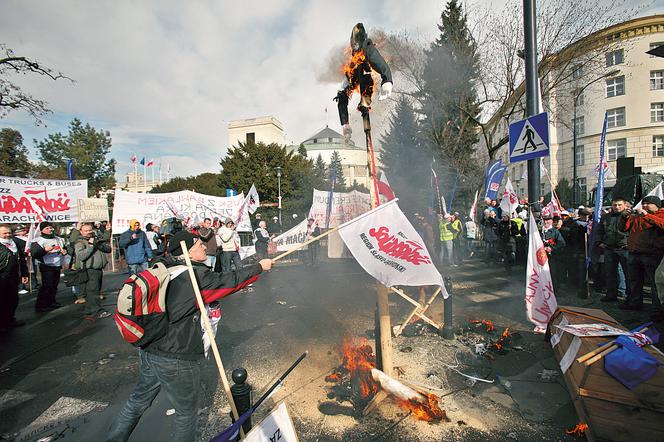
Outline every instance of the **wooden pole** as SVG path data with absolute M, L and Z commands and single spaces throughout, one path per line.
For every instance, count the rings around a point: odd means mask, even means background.
M 239 419 L 239 415 L 232 396 L 229 384 L 217 346 L 215 336 L 211 327 L 205 305 L 197 283 L 195 273 L 189 255 L 185 241 L 181 241 L 180 244 L 189 274 L 192 285 L 201 315 L 201 320 L 210 339 L 211 347 L 214 356 L 227 398 L 231 408 L 232 414 L 235 420 Z M 244 437 L 244 433 L 241 426 L 240 429 L 242 437 Z
M 339 226 L 332 228 L 318 236 L 315 237 L 299 245 L 294 248 L 279 255 L 272 259 L 273 263 L 296 251 L 301 249 L 305 246 L 316 241 L 317 241 L 339 229 Z
M 114 239 L 112 233 L 111 236 L 111 257 L 112 271 L 114 274 L 116 270 L 115 267 L 115 254 Z

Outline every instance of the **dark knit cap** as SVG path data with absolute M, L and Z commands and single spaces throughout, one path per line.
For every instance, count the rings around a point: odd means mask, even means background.
M 186 245 L 188 250 L 193 246 L 198 238 L 199 237 L 189 232 L 183 230 L 177 233 L 169 239 L 168 246 L 168 250 L 169 254 L 175 256 L 179 256 L 183 255 L 183 250 L 181 249 L 180 242 L 184 241 Z
M 49 227 L 53 227 L 53 225 L 51 222 L 47 221 L 42 221 L 39 225 L 39 230 L 41 231 L 46 228 Z
M 660 208 L 662 207 L 662 202 L 660 198 L 656 196 L 652 195 L 653 196 L 647 196 L 643 198 L 642 203 L 642 204 L 646 204 L 647 203 L 653 204 Z

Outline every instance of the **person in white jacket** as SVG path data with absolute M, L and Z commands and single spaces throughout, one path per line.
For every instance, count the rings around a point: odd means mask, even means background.
M 240 243 L 240 239 L 235 229 L 235 222 L 228 218 L 225 224 L 220 230 L 219 235 L 221 241 L 222 253 L 222 272 L 228 272 L 232 270 L 231 263 L 234 264 L 236 269 L 238 269 L 242 267 L 239 251 Z

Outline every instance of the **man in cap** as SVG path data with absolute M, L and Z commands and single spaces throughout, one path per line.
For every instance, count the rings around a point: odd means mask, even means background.
M 57 289 L 60 279 L 61 270 L 64 263 L 64 258 L 67 253 L 65 241 L 54 234 L 54 227 L 49 221 L 44 221 L 39 224 L 40 236 L 33 241 L 30 248 L 31 254 L 39 263 L 39 267 L 42 279 L 42 284 L 38 293 L 35 308 L 37 312 L 46 312 L 61 307 L 61 304 L 56 302 Z
M 172 270 L 170 283 L 167 288 L 166 307 L 168 314 L 168 329 L 165 334 L 139 349 L 139 368 L 138 381 L 126 404 L 116 418 L 109 431 L 106 441 L 127 441 L 142 415 L 150 406 L 163 386 L 175 410 L 174 428 L 174 441 L 193 441 L 196 436 L 196 425 L 198 414 L 198 400 L 201 383 L 201 370 L 200 363 L 204 358 L 204 347 L 201 331 L 200 311 L 197 304 L 189 273 L 179 268 Z M 225 273 L 212 272 L 207 265 L 207 244 L 197 236 L 184 230 L 175 234 L 168 242 L 168 256 L 159 259 L 169 268 L 184 264 L 181 242 L 184 241 L 192 264 L 204 303 L 209 304 L 233 293 L 255 281 L 260 273 L 271 269 L 272 261 L 268 259 Z
M 5 332 L 15 327 L 21 326 L 25 324 L 23 321 L 17 321 L 15 317 L 15 312 L 19 302 L 19 283 L 27 283 L 28 279 L 28 271 L 24 253 L 25 243 L 12 235 L 11 225 L 6 224 L 0 224 L 0 287 L 3 287 L 0 291 L 0 332 Z
M 148 268 L 148 263 L 153 257 L 153 253 L 147 236 L 141 229 L 141 224 L 136 219 L 132 219 L 129 224 L 130 226 L 128 230 L 122 233 L 119 240 L 119 246 L 125 249 L 125 256 L 129 269 L 130 274 L 137 274 Z
M 642 201 L 642 208 L 633 210 L 626 208 L 621 217 L 619 226 L 622 231 L 629 233 L 627 239 L 627 249 L 629 253 L 627 259 L 627 276 L 629 283 L 629 294 L 624 304 L 619 307 L 626 310 L 641 310 L 643 306 L 643 286 L 646 281 L 651 288 L 652 303 L 657 309 L 661 308 L 655 277 L 655 272 L 664 255 L 664 209 L 662 209 L 662 201 L 656 196 L 646 196 Z

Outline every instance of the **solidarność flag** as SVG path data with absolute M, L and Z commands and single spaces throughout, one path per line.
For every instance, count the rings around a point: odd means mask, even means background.
M 338 231 L 345 244 L 358 262 L 366 271 L 384 285 L 390 287 L 399 285 L 410 286 L 436 285 L 441 287 L 444 298 L 449 296 L 444 286 L 442 276 L 438 271 L 423 241 L 396 203 L 399 199 L 395 199 L 355 218 L 340 226 Z
M 557 304 L 552 281 L 549 263 L 549 257 L 545 249 L 544 244 L 538 230 L 532 212 L 529 217 L 528 236 L 529 234 L 529 248 L 527 262 L 525 303 L 526 303 L 527 317 L 529 321 L 535 324 L 534 332 L 545 333 L 547 325 L 557 308 Z
M 246 200 L 247 204 L 247 208 L 250 214 L 252 214 L 258 209 L 260 205 L 260 201 L 255 184 L 253 184 L 248 192 Z

